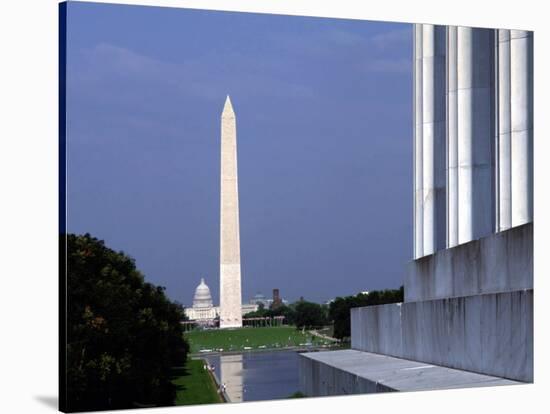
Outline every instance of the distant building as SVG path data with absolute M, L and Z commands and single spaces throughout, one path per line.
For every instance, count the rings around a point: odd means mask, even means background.
M 243 316 L 248 313 L 257 311 L 259 306 L 256 304 L 242 304 L 241 311 L 242 309 L 242 314 Z
M 263 307 L 267 309 L 272 307 L 277 298 L 276 306 L 280 306 L 282 304 L 287 305 L 288 301 L 280 297 L 279 293 L 279 289 L 273 289 L 273 298 L 266 298 L 262 293 L 258 292 L 254 297 L 249 300 L 249 303 L 259 306 L 259 305 L 263 305 Z
M 252 299 L 250 299 L 249 303 L 251 304 L 258 305 L 259 307 L 260 304 L 264 306 L 264 308 L 269 308 L 272 302 L 272 300 L 265 297 L 262 293 L 258 292 Z
M 274 308 L 278 307 L 282 305 L 282 301 L 280 297 L 279 289 L 278 288 L 274 288 L 276 289 L 273 289 L 273 297 L 271 307 Z
M 204 278 L 201 278 L 200 284 L 196 287 L 192 307 L 185 308 L 185 313 L 190 321 L 194 321 L 198 324 L 204 326 L 214 326 L 220 313 L 219 306 L 214 306 L 210 290 L 207 284 L 205 283 Z M 257 304 L 249 303 L 251 304 L 242 304 L 241 311 L 242 315 L 247 313 L 256 311 L 259 308 Z
M 191 320 L 193 320 L 202 325 L 213 325 L 215 320 L 219 313 L 218 307 L 214 307 L 209 287 L 205 284 L 204 278 L 201 278 L 201 280 L 195 291 L 192 308 L 186 308 L 185 311 L 187 317 Z

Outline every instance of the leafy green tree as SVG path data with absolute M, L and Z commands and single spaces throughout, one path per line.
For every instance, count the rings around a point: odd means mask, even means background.
M 390 289 L 378 291 L 372 291 L 367 294 L 360 293 L 354 296 L 338 297 L 330 303 L 328 313 L 329 319 L 333 322 L 334 328 L 334 337 L 341 339 L 345 339 L 351 337 L 351 324 L 350 320 L 351 308 L 357 307 L 379 305 L 383 304 L 403 302 L 404 290 L 403 285 L 398 289 Z
M 296 323 L 296 314 L 295 307 L 293 306 L 288 306 L 284 304 L 282 304 L 276 308 L 271 310 L 272 311 L 274 316 L 284 316 L 285 318 L 285 322 L 289 325 L 295 325 Z
M 114 409 L 173 404 L 177 388 L 171 383 L 171 370 L 173 366 L 184 364 L 188 350 L 188 345 L 183 338 L 181 321 L 185 319 L 182 306 L 169 300 L 164 293 L 164 289 L 145 282 L 143 275 L 137 270 L 133 260 L 122 252 L 116 252 L 105 246 L 103 242 L 87 234 L 82 236 L 69 234 L 67 238 L 67 356 L 66 360 L 67 390 L 67 410 L 73 411 Z
M 267 309 L 261 304 L 256 311 L 250 312 L 242 316 L 245 318 L 264 317 L 268 317 L 270 318 L 278 316 L 285 316 L 285 323 L 291 325 L 295 324 L 295 310 L 291 307 L 284 304 L 279 305 L 275 308 L 269 308 Z
M 327 316 L 325 309 L 320 305 L 315 303 L 302 300 L 297 302 L 295 306 L 295 311 L 294 320 L 296 327 L 300 329 L 303 328 L 309 329 L 323 326 L 328 323 Z
M 243 315 L 244 318 L 263 317 L 267 317 L 268 315 L 268 310 L 262 305 L 264 304 L 260 304 L 259 306 L 258 304 L 258 309 L 256 311 L 248 312 L 247 314 Z

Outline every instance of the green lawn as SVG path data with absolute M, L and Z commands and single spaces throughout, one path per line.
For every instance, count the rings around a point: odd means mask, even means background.
M 177 386 L 176 405 L 209 404 L 222 402 L 213 379 L 210 375 L 203 367 L 204 362 L 201 360 L 188 359 L 185 367 L 173 368 L 173 378 L 172 382 Z
M 264 348 L 278 348 L 303 345 L 309 343 L 316 345 L 330 344 L 329 342 L 311 335 L 306 332 L 305 334 L 293 327 L 289 326 L 281 327 L 251 327 L 232 329 L 195 330 L 184 334 L 185 337 L 189 342 L 192 354 L 203 350 L 214 350 L 233 351 L 248 350 L 244 347 L 256 350 Z

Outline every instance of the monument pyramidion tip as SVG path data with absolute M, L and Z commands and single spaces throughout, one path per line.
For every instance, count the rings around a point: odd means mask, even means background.
M 222 117 L 233 117 L 234 115 L 234 113 L 230 97 L 231 96 L 227 95 L 224 106 L 222 114 Z

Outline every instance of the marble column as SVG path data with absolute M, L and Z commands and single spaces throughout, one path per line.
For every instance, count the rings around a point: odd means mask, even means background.
M 414 47 L 413 51 L 414 55 L 414 100 L 413 104 L 414 118 L 414 163 L 413 161 L 414 174 L 414 257 L 418 258 L 423 256 L 423 196 L 422 153 L 423 155 L 422 142 L 423 123 L 422 114 L 422 28 L 423 24 L 414 24 Z
M 221 172 L 220 245 L 220 328 L 233 327 L 242 327 L 241 273 L 240 252 L 239 214 L 237 159 L 236 122 L 235 116 L 229 96 L 228 96 L 225 103 L 221 118 Z
M 494 185 L 493 166 L 494 106 L 493 99 L 494 71 L 494 31 L 489 29 L 476 29 L 464 27 L 457 27 L 457 90 L 458 190 L 458 244 L 465 243 L 492 233 L 494 218 Z
M 458 197 L 458 112 L 457 55 L 457 26 L 449 26 L 447 29 L 447 247 L 452 247 L 458 245 L 458 226 L 459 220 Z
M 517 226 L 533 220 L 533 36 L 531 32 L 516 30 L 510 30 L 510 76 L 511 80 L 510 99 L 511 114 L 510 129 L 510 136 L 512 158 L 511 167 L 511 198 L 512 202 L 511 217 L 511 226 Z
M 497 225 L 497 230 L 500 231 L 508 229 L 512 226 L 511 203 L 511 163 L 512 159 L 511 154 L 511 106 L 510 95 L 511 91 L 510 54 L 510 30 L 498 30 L 498 40 L 496 52 L 498 57 L 496 61 L 498 77 L 497 81 L 498 85 L 498 117 L 497 121 L 498 127 L 497 144 L 498 148 L 497 169 L 498 180 L 497 197 L 498 206 Z
M 446 207 L 445 186 L 446 182 L 445 165 L 445 43 L 445 26 L 424 25 L 415 25 L 415 39 L 417 47 L 415 47 L 415 105 L 422 108 L 416 108 L 415 121 L 415 244 L 416 257 L 425 256 L 445 247 Z
M 440 249 L 472 241 L 509 228 L 532 222 L 533 216 L 533 32 L 414 24 L 414 257 L 418 258 L 431 254 Z

